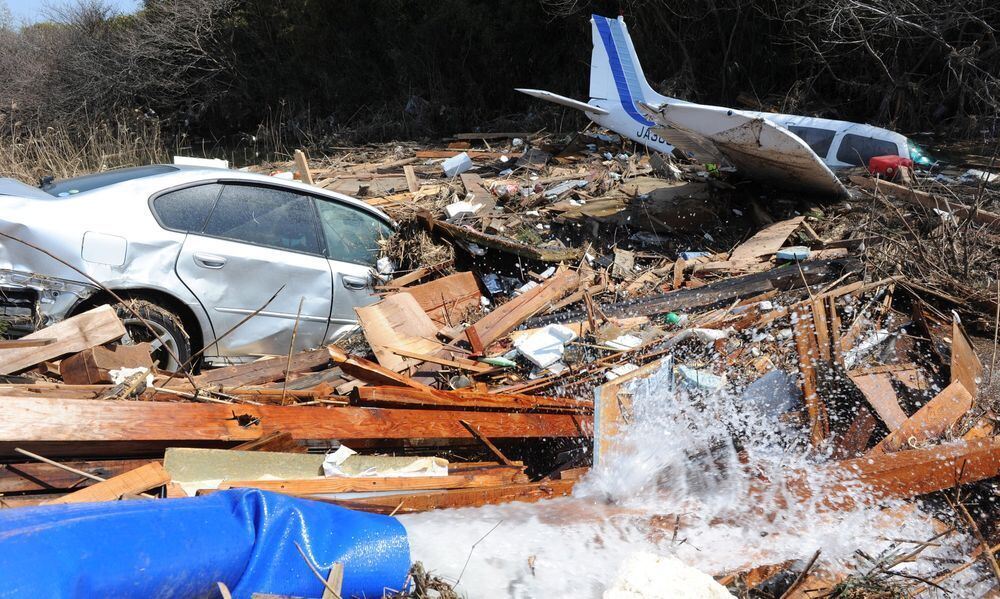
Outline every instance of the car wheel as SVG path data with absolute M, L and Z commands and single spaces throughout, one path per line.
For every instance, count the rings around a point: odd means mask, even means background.
M 190 340 L 179 317 L 167 309 L 145 300 L 129 300 L 128 304 L 131 310 L 119 302 L 114 307 L 126 330 L 126 334 L 122 339 L 121 344 L 130 345 L 146 342 L 150 343 L 153 364 L 158 368 L 169 371 L 177 371 L 191 359 L 191 347 Z

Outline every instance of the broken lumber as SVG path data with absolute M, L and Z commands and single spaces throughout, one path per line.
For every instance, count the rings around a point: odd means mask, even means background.
M 417 216 L 427 227 L 431 232 L 440 231 L 453 238 L 516 255 L 521 257 L 544 262 L 558 262 L 578 260 L 582 255 L 582 249 L 576 248 L 540 247 L 526 244 L 503 237 L 480 232 L 470 228 L 451 224 L 433 218 L 425 214 Z
M 449 474 L 445 476 L 408 476 L 382 477 L 368 476 L 348 477 L 340 476 L 304 479 L 232 481 L 224 481 L 219 485 L 219 489 L 241 488 L 251 488 L 297 495 L 306 495 L 336 493 L 398 491 L 492 487 L 526 481 L 520 467 L 497 467 L 485 469 L 476 473 Z
M 478 338 L 484 349 L 519 326 L 526 320 L 548 308 L 552 303 L 560 299 L 578 286 L 581 280 L 576 273 L 567 269 L 562 269 L 543 283 L 501 305 L 466 329 Z
M 780 249 L 788 238 L 804 221 L 805 217 L 799 216 L 791 219 L 772 224 L 759 231 L 748 240 L 733 249 L 728 260 L 734 263 L 750 263 L 757 262 L 762 258 L 772 255 Z
M 953 319 L 952 344 L 950 366 L 950 382 L 960 382 L 974 399 L 977 394 L 978 384 L 983 372 L 983 366 L 973 347 L 971 341 L 956 314 Z
M 890 373 L 885 372 L 859 374 L 848 373 L 849 377 L 862 393 L 891 433 L 896 430 L 909 418 L 899 405 L 896 393 L 892 385 Z
M 972 406 L 973 399 L 971 395 L 960 382 L 956 381 L 943 390 L 887 436 L 871 450 L 871 454 L 892 452 L 902 448 L 909 444 L 920 443 L 940 438 L 964 416 Z
M 870 191 L 879 191 L 885 194 L 893 196 L 904 201 L 930 209 L 937 209 L 950 212 L 960 218 L 970 218 L 977 223 L 993 225 L 1000 224 L 1000 214 L 990 212 L 947 200 L 937 198 L 929 193 L 913 189 L 881 179 L 872 178 L 854 175 L 850 177 L 851 182 Z
M 487 393 L 459 390 L 460 391 L 419 390 L 402 387 L 357 387 L 351 394 L 352 404 L 381 407 L 434 408 L 443 409 L 489 409 L 516 412 L 536 411 L 543 412 L 587 413 L 593 407 L 591 402 L 567 398 L 549 397 L 517 394 Z
M 152 462 L 138 468 L 53 500 L 43 502 L 42 505 L 70 503 L 84 503 L 116 500 L 126 495 L 138 494 L 163 485 L 170 482 L 170 475 L 159 462 Z
M 293 353 L 290 361 L 284 358 L 273 358 L 210 370 L 192 378 L 199 387 L 215 386 L 234 387 L 257 385 L 283 379 L 289 374 L 319 370 L 327 367 L 330 362 L 330 354 L 326 348 Z M 171 383 L 170 387 L 190 386 L 186 380 L 177 380 Z
M 295 440 L 368 440 L 386 442 L 418 438 L 472 440 L 472 435 L 457 421 L 464 419 L 475 425 L 482 433 L 494 439 L 537 437 L 584 437 L 590 434 L 590 417 L 585 415 L 434 410 L 385 409 L 356 407 L 237 405 L 135 401 L 116 402 L 0 396 L 0 455 L 11 455 L 14 446 L 44 448 L 52 455 L 121 455 L 124 449 L 132 449 L 135 455 L 155 449 L 197 442 L 225 443 L 254 440 L 276 431 L 288 432 Z
M 481 294 L 474 273 L 466 271 L 450 275 L 425 283 L 406 287 L 404 291 L 412 296 L 438 329 L 459 324 L 470 310 L 479 306 Z
M 120 339 L 126 332 L 124 326 L 113 308 L 107 304 L 69 318 L 25 336 L 23 340 L 47 339 L 54 338 L 57 342 L 40 346 L 0 349 L 0 374 L 10 374 L 23 370 L 46 360 L 50 360 L 66 354 L 79 352 L 92 347 Z
M 108 371 L 117 369 L 143 367 L 151 371 L 153 364 L 150 355 L 150 345 L 146 343 L 132 345 L 117 345 L 111 349 L 101 346 L 89 348 L 62 360 L 59 365 L 60 375 L 65 383 L 75 385 L 105 384 L 113 382 Z
M 92 460 L 88 461 L 72 461 L 62 462 L 63 468 L 46 463 L 26 463 L 6 464 L 0 468 L 0 494 L 50 491 L 59 490 L 72 490 L 88 486 L 100 481 L 95 479 L 108 479 L 148 464 L 150 460 Z M 88 478 L 74 472 L 72 470 L 82 471 L 96 478 Z
M 763 294 L 775 289 L 787 290 L 831 280 L 861 267 L 858 259 L 843 259 L 815 261 L 781 266 L 761 273 L 756 273 L 716 281 L 697 288 L 686 288 L 609 305 L 601 305 L 601 311 L 608 317 L 652 316 L 672 312 L 688 312 L 721 306 L 740 300 Z M 583 320 L 587 316 L 585 311 L 578 310 L 531 319 L 525 324 L 532 328 L 565 321 Z
M 358 499 L 319 499 L 319 500 L 358 510 L 387 514 L 394 513 L 414 513 L 438 509 L 469 507 L 477 507 L 512 502 L 532 502 L 569 495 L 575 483 L 575 480 L 556 480 L 533 483 L 511 484 L 502 486 L 474 489 L 462 489 L 422 493 L 383 495 Z
M 410 387 L 422 390 L 432 390 L 428 386 L 372 362 L 364 358 L 347 353 L 337 346 L 331 345 L 326 349 L 334 363 L 338 365 L 343 372 L 350 376 L 371 384 Z

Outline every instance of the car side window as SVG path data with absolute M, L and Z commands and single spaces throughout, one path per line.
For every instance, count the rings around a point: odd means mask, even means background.
M 795 126 L 789 126 L 788 129 L 806 143 L 821 159 L 826 158 L 837 131 L 815 127 Z
M 213 208 L 223 186 L 215 183 L 184 188 L 168 192 L 157 196 L 152 203 L 152 210 L 163 227 L 174 231 L 200 233 Z
M 898 155 L 898 147 L 894 142 L 852 134 L 845 134 L 837 151 L 837 160 L 856 166 L 867 165 L 872 157 L 887 155 Z
M 379 241 L 392 235 L 393 231 L 385 222 L 360 210 L 335 201 L 316 198 L 316 204 L 326 242 L 327 255 L 330 259 L 374 266 L 379 256 Z
M 270 187 L 226 184 L 204 229 L 204 234 L 273 248 L 317 254 L 322 254 L 315 213 L 310 197 Z

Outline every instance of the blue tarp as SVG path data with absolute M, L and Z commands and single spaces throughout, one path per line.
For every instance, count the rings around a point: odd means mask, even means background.
M 149 599 L 203 597 L 220 597 L 216 582 L 224 582 L 236 598 L 249 598 L 254 592 L 319 598 L 324 590 L 295 547 L 296 541 L 325 578 L 334 562 L 344 563 L 343 596 L 382 597 L 384 588 L 402 589 L 411 562 L 405 528 L 393 517 L 350 510 L 333 505 L 254 490 L 232 490 L 195 498 L 74 504 L 0 510 L 0 597 L 35 598 L 105 597 Z

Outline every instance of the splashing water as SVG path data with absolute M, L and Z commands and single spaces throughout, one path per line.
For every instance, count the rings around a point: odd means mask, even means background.
M 891 544 L 885 537 L 925 540 L 936 535 L 929 518 L 900 504 L 891 509 L 860 508 L 835 512 L 821 506 L 826 476 L 803 440 L 803 432 L 782 424 L 733 393 L 697 395 L 674 389 L 670 365 L 647 379 L 631 382 L 634 417 L 615 440 L 614 447 L 575 487 L 572 497 L 547 501 L 446 510 L 400 516 L 410 538 L 411 556 L 443 579 L 460 582 L 456 589 L 472 598 L 601 597 L 626 558 L 640 551 L 675 556 L 685 563 L 715 576 L 753 566 L 807 559 L 820 548 L 824 567 L 845 568 L 858 548 L 875 556 Z M 793 494 L 788 488 L 803 484 L 813 492 L 810 499 Z M 853 499 L 864 500 L 863 489 L 852 492 Z M 954 550 L 941 546 L 936 555 Z

